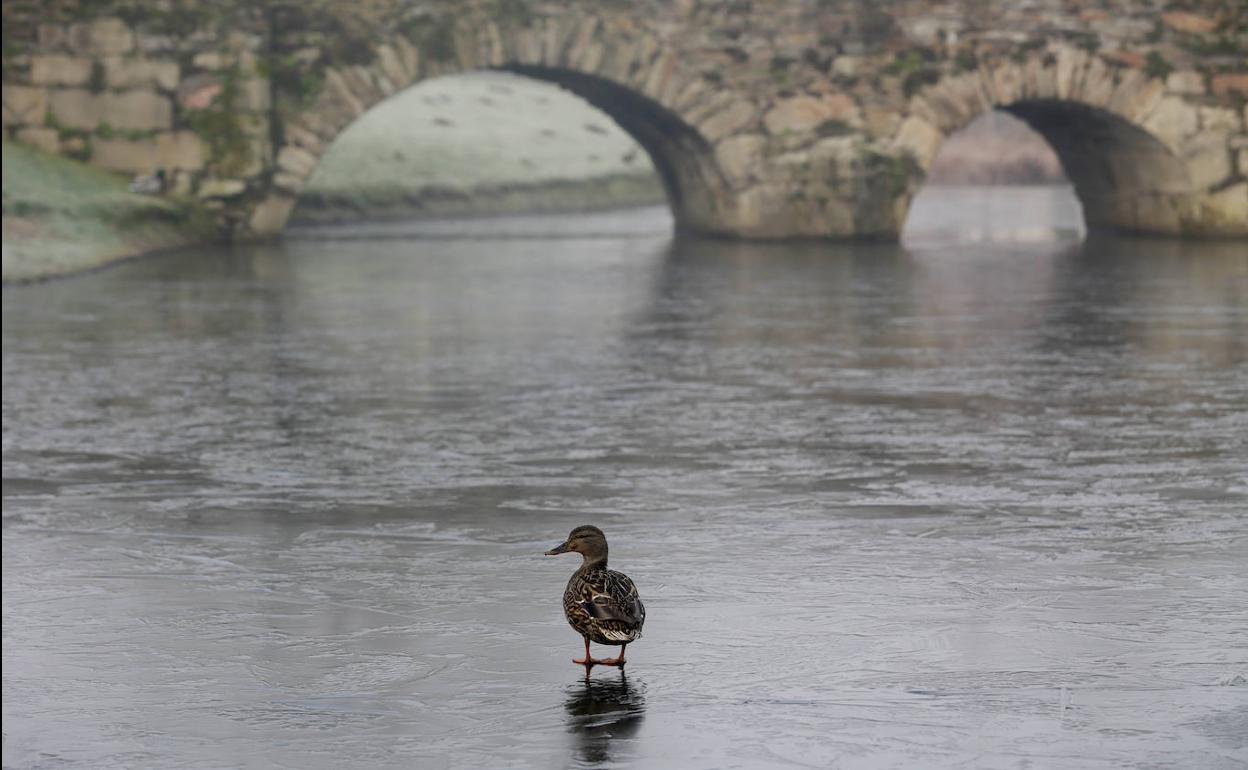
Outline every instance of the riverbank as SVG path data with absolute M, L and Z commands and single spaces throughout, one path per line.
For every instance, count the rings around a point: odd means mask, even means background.
M 617 175 L 584 179 L 549 180 L 530 184 L 521 183 L 489 184 L 466 189 L 440 186 L 407 190 L 393 187 L 303 194 L 290 224 L 317 225 L 354 222 L 451 217 L 473 217 L 518 214 L 561 213 L 580 213 L 654 205 L 664 200 L 664 193 L 658 178 L 652 175 Z
M 4 284 L 27 282 L 90 269 L 142 254 L 200 243 L 213 237 L 211 224 L 193 205 L 177 200 L 129 193 L 124 178 L 62 157 L 48 155 L 21 145 L 3 142 L 3 237 L 2 256 Z
M 575 95 L 551 84 L 498 71 L 437 78 L 417 85 L 380 104 L 349 126 L 325 153 L 302 194 L 291 221 L 304 224 L 432 217 L 592 211 L 661 204 L 666 196 L 645 150 L 605 115 Z

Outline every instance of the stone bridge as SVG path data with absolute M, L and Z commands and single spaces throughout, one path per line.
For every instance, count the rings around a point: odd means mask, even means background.
M 1090 226 L 1183 236 L 1247 236 L 1248 220 L 1248 5 L 1239 0 L 1013 0 L 815 0 L 788 2 L 756 0 L 242 0 L 155 2 L 140 0 L 4 0 L 3 123 L 6 136 L 127 174 L 167 168 L 176 193 L 200 197 L 236 238 L 279 233 L 321 154 L 344 128 L 379 101 L 423 79 L 481 69 L 506 70 L 559 84 L 602 109 L 647 149 L 663 179 L 677 224 L 686 231 L 747 238 L 897 237 L 926 168 L 946 137 L 988 109 L 1001 108 L 1026 121 L 1052 145 L 1075 187 Z

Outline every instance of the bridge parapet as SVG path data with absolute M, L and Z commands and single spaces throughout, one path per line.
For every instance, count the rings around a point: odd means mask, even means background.
M 1053 145 L 1085 206 L 1089 224 L 1165 234 L 1248 236 L 1248 13 L 1241 4 L 1205 0 L 1184 11 L 1162 12 L 1149 3 L 1121 0 L 1111 7 L 990 2 L 920 3 L 835 0 L 795 3 L 696 0 L 610 4 L 565 0 L 306 2 L 187 2 L 153 10 L 147 2 L 8 3 L 4 4 L 4 129 L 6 136 L 124 173 L 167 169 L 175 192 L 197 196 L 218 211 L 223 228 L 243 238 L 279 232 L 320 156 L 341 130 L 378 102 L 422 79 L 486 68 L 501 68 L 559 83 L 604 110 L 649 151 L 665 182 L 677 223 L 687 230 L 739 237 L 896 237 L 930 160 L 948 135 L 988 109 L 1005 108 L 1029 123 Z

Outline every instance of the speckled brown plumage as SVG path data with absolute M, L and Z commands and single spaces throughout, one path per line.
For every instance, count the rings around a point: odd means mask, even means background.
M 645 610 L 633 581 L 624 574 L 595 565 L 584 565 L 571 576 L 564 593 L 563 602 L 565 615 L 572 628 L 595 643 L 606 645 L 618 645 L 632 642 L 641 637 L 645 616 Z
M 645 609 L 634 582 L 624 574 L 607 568 L 608 549 L 605 536 L 598 528 L 586 525 L 573 529 L 565 542 L 548 551 L 547 556 L 575 552 L 583 554 L 583 563 L 569 580 L 563 596 L 564 613 L 569 623 L 585 640 L 586 653 L 584 658 L 573 662 L 589 666 L 596 664 L 623 666 L 626 645 L 641 637 L 645 616 Z M 600 644 L 621 646 L 619 658 L 595 661 L 589 653 L 590 641 Z

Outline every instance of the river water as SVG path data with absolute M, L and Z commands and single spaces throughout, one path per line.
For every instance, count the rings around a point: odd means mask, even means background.
M 665 211 L 394 225 L 294 233 L 284 245 L 168 254 L 68 280 L 3 290 L 3 699 L 5 768 L 759 767 L 1240 768 L 1248 761 L 1248 263 L 1243 245 L 1095 237 L 1083 244 L 1047 241 L 909 244 L 753 244 L 672 239 Z M 576 558 L 540 555 L 582 522 L 601 525 L 612 543 L 612 566 L 633 576 L 648 607 L 646 637 L 629 648 L 627 672 L 572 666 L 581 644 L 562 618 L 559 597 Z

